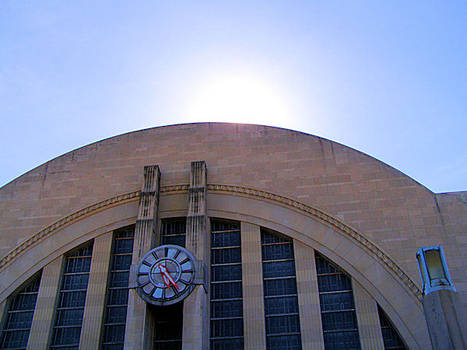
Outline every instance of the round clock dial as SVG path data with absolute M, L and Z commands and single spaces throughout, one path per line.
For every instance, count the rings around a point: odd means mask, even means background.
M 193 283 L 195 274 L 195 260 L 193 256 L 189 251 L 182 247 L 174 245 L 163 245 L 151 250 L 143 256 L 139 263 L 137 273 L 137 292 L 146 302 L 156 305 L 171 305 L 184 299 L 190 294 L 194 287 Z

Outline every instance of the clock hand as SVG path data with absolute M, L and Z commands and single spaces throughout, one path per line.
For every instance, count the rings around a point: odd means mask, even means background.
M 179 289 L 179 287 L 178 286 L 171 275 L 169 274 L 167 269 L 166 266 L 165 266 L 161 264 L 159 267 L 165 284 L 169 287 L 171 283 L 178 291 Z M 168 284 L 166 280 L 170 281 L 168 282 Z

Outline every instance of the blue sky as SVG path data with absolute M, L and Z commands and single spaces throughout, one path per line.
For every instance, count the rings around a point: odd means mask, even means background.
M 402 171 L 435 192 L 467 190 L 467 1 L 457 1 L 191 1 L 35 1 L 1 0 L 0 5 L 0 148 L 0 186 L 50 159 L 87 144 L 122 133 L 149 127 L 186 122 L 209 121 L 249 122 L 289 128 L 328 138 L 365 152 Z

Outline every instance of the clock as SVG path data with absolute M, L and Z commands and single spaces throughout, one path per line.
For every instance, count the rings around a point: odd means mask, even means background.
M 195 257 L 186 249 L 176 245 L 162 245 L 151 250 L 144 255 L 138 264 L 136 280 L 138 294 L 147 302 L 151 304 L 160 306 L 174 304 L 184 299 L 191 293 L 195 286 L 194 282 L 195 276 Z

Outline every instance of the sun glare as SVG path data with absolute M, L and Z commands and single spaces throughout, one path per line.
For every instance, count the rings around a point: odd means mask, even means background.
M 193 119 L 197 121 L 224 121 L 229 122 L 262 124 L 287 127 L 288 122 L 292 116 L 290 109 L 285 100 L 285 95 L 271 84 L 253 78 L 238 76 L 222 76 L 205 82 L 199 86 L 199 90 L 195 92 L 192 103 L 187 104 L 189 109 L 187 113 Z

